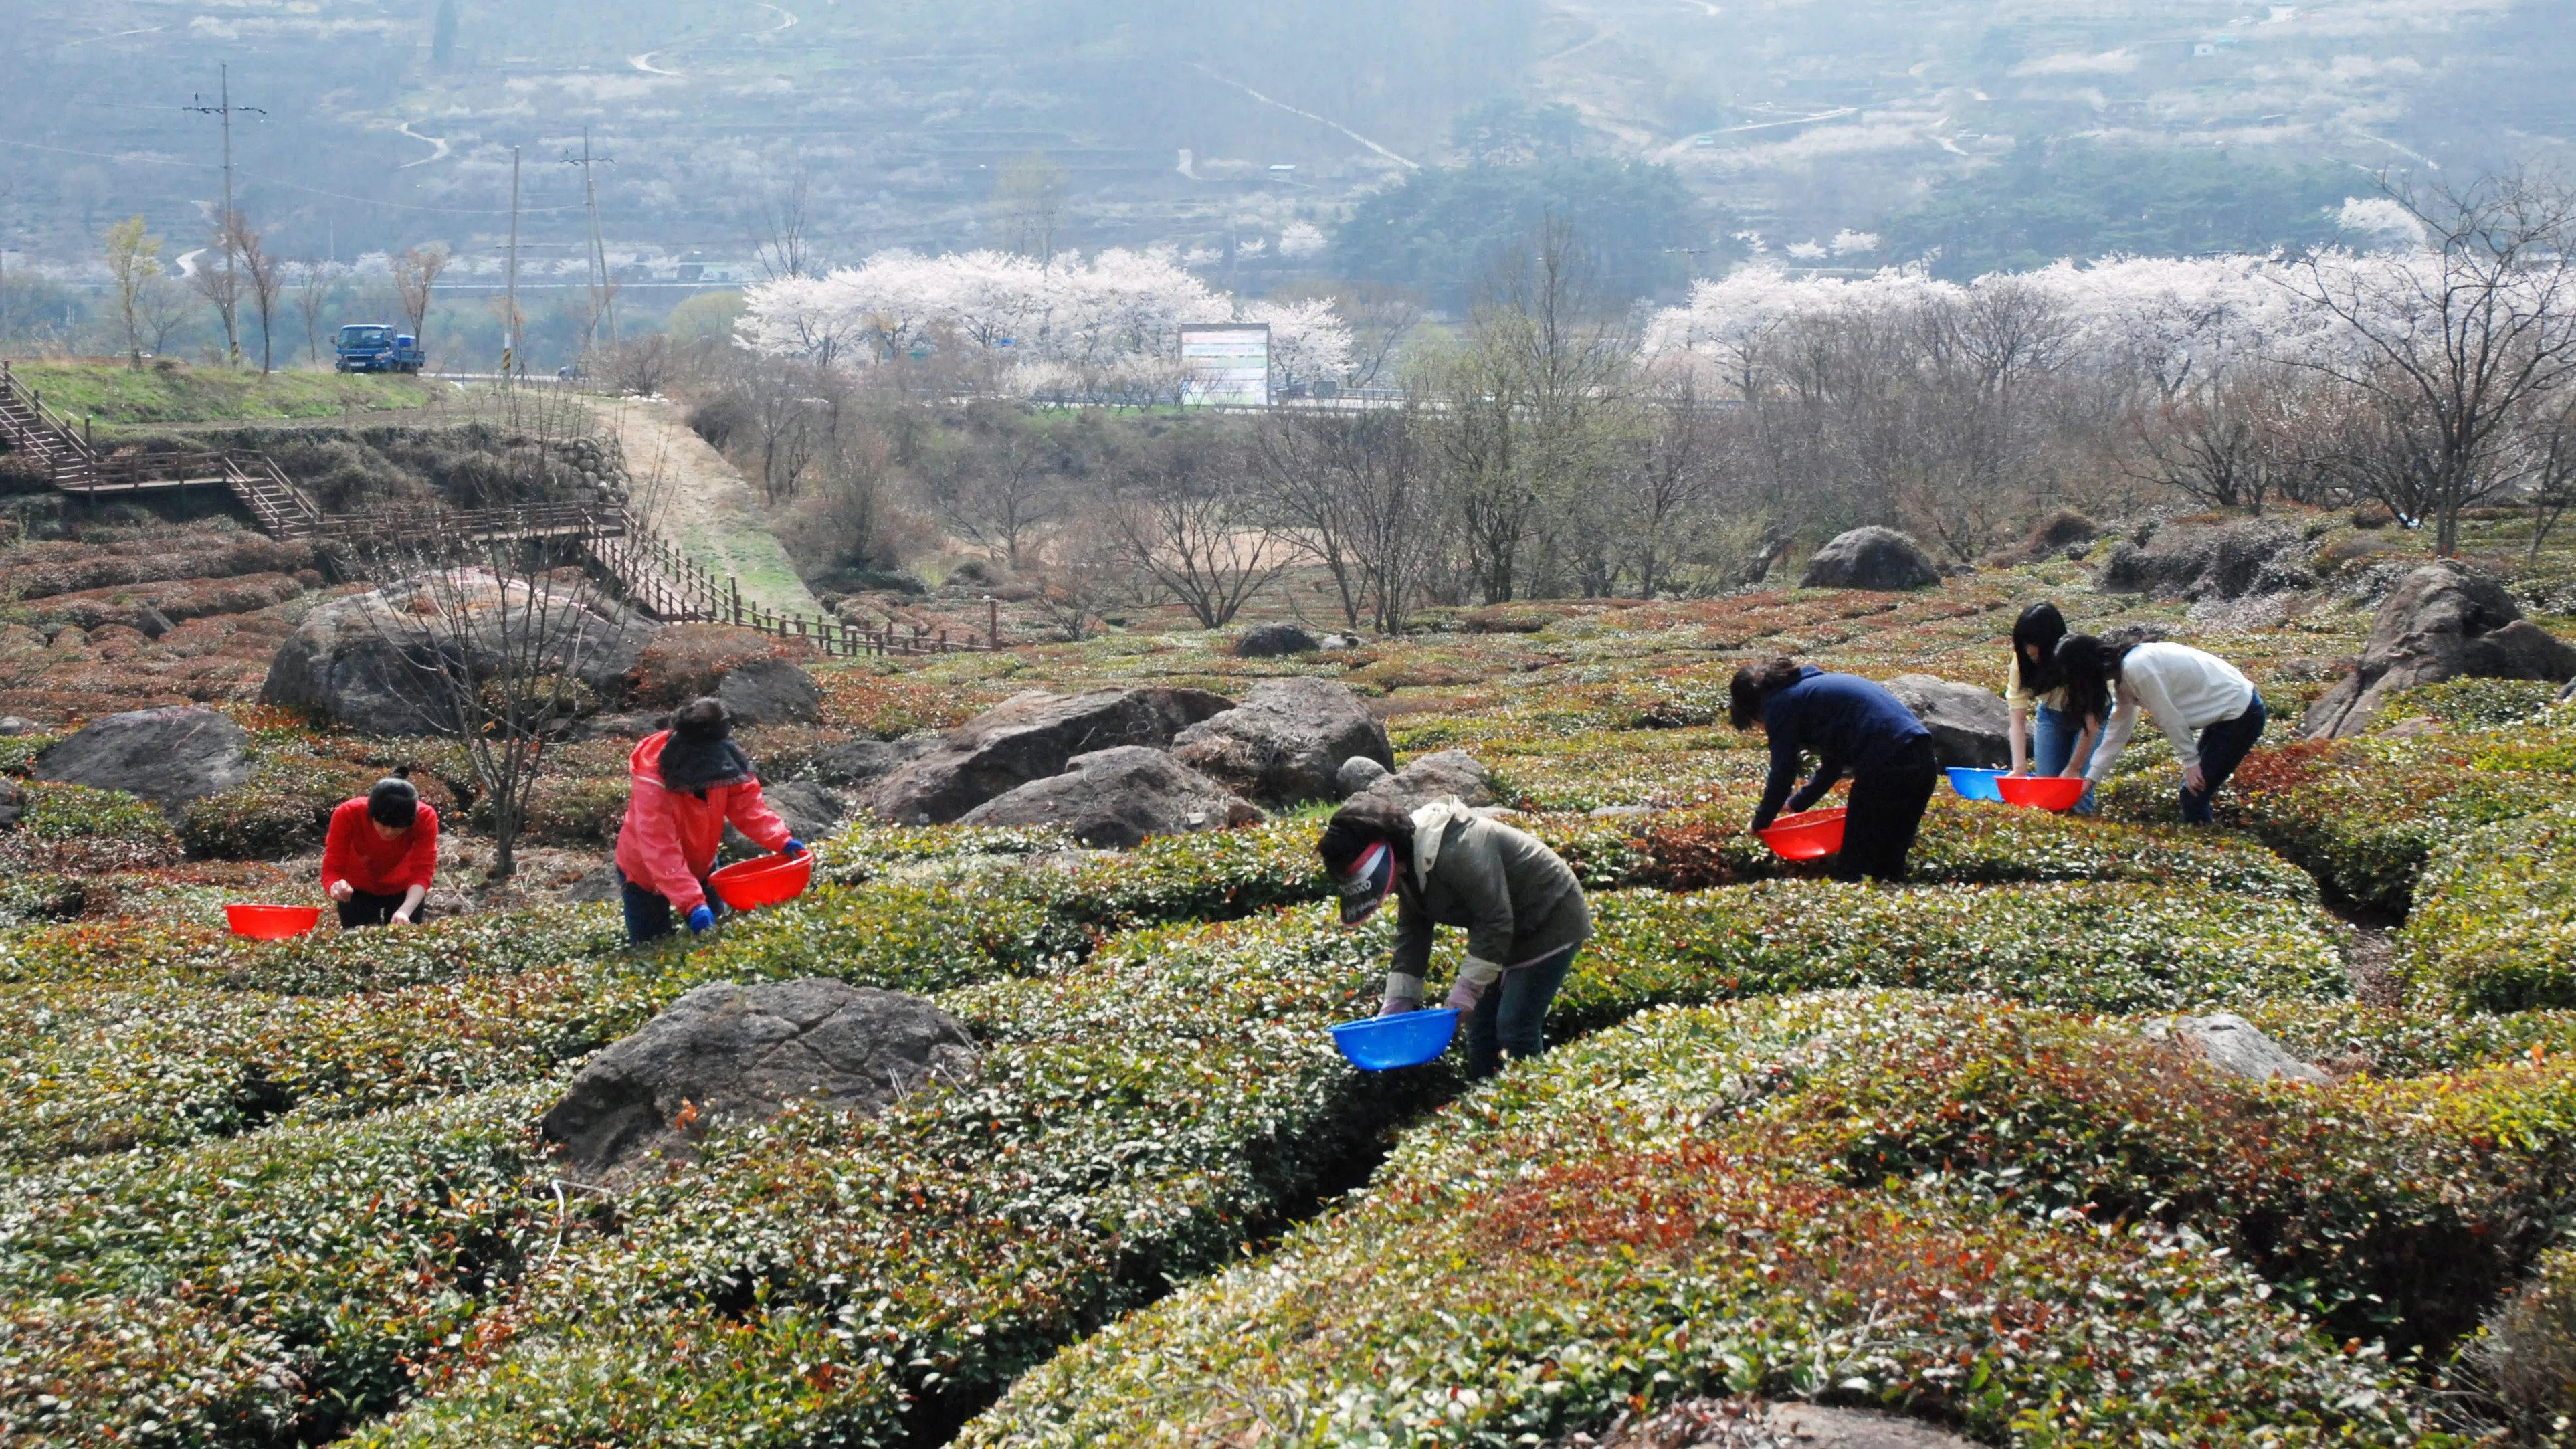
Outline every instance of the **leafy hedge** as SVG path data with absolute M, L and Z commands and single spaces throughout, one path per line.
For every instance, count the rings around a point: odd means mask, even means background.
M 96 873 L 172 864 L 180 858 L 181 846 L 160 809 L 129 794 L 63 783 L 25 781 L 19 785 L 22 812 L 15 826 L 0 834 L 0 867 L 12 871 Z
M 170 1156 L 122 1153 L 18 1176 L 0 1189 L 0 1438 L 26 1443 L 183 1445 L 318 1443 L 406 1391 L 414 1365 L 473 1348 L 477 1312 L 583 1211 L 545 1198 L 546 1170 L 526 1124 L 546 1105 L 546 1088 L 521 1088 L 408 1109 L 356 1123 L 291 1126 Z
M 2386 697 L 2372 724 L 2372 732 L 2381 731 L 2411 719 L 2430 718 L 2454 730 L 2487 730 L 2522 723 L 2543 715 L 2556 701 L 2562 686 L 2548 681 L 2462 678 L 2401 691 Z
M 2217 799 L 2221 821 L 2248 829 L 2343 897 L 2398 914 L 2409 908 L 2416 879 L 2431 853 L 2478 826 L 2531 814 L 2576 797 L 2576 782 L 2531 770 L 2493 768 L 2483 740 L 2368 738 L 2307 742 L 2249 755 Z M 2173 781 L 2161 773 L 2114 779 L 2104 790 L 2104 813 L 2143 821 L 2171 818 Z
M 963 1446 L 1123 1443 L 1153 1423 L 1181 1438 L 1504 1446 L 1600 1428 L 1624 1410 L 1694 1393 L 1753 1393 L 1897 1407 L 1999 1442 L 2213 1442 L 2258 1426 L 2264 1443 L 2428 1442 L 2428 1404 L 2376 1350 L 2347 1351 L 2290 1304 L 2308 1300 L 2337 1320 L 2358 1283 L 2425 1284 L 2417 1270 L 2464 1248 L 2461 1282 L 2409 1307 L 2442 1310 L 2539 1245 L 2532 1218 L 2576 1142 L 2557 1119 L 2528 1146 L 2479 1146 L 2508 1108 L 2557 1114 L 2576 1094 L 2576 1072 L 2506 1069 L 2472 1082 L 2301 1094 L 2212 1077 L 2135 1038 L 2042 1012 L 1903 994 L 1839 994 L 1646 1016 L 1500 1080 L 1410 1134 L 1361 1200 L 1292 1234 L 1281 1252 L 1180 1292 L 1027 1375 L 957 1441 Z M 2445 1177 L 2477 1184 L 2458 1202 L 2443 1201 Z M 2250 1257 L 2294 1288 L 2285 1294 L 2243 1264 Z
M 2410 980 L 2468 1009 L 2486 1011 L 2576 1006 L 2576 806 L 2562 806 L 2472 831 L 2435 854 L 2416 887 L 2416 907 L 2399 936 L 2402 964 Z
M 1559 1001 L 1570 1022 L 1605 1026 L 1643 999 L 1696 1001 L 1854 986 L 1905 987 L 1983 993 L 2064 1008 L 2098 1011 L 2173 1011 L 2284 998 L 2331 998 L 2345 994 L 2345 965 L 2330 924 L 2315 908 L 2290 901 L 2113 882 L 1981 888 L 1923 887 L 1899 889 L 1802 880 L 1673 896 L 1633 894 L 1598 899 L 1596 939 L 1586 953 L 1600 963 L 1577 975 Z

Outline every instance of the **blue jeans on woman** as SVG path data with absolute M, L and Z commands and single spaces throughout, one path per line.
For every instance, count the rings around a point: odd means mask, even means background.
M 2052 776 L 2067 773 L 2073 752 L 2082 732 L 2081 717 L 2038 704 L 2033 713 L 2031 749 L 2035 773 L 2040 776 Z M 2094 787 L 2088 786 L 2071 813 L 2090 815 L 2096 810 Z M 2089 761 L 2074 762 L 2074 773 L 2082 774 Z
M 1467 1020 L 1467 1075 L 1478 1080 L 1495 1075 L 1506 1050 L 1514 1061 L 1540 1056 L 1545 1048 L 1543 1025 L 1547 1012 L 1569 971 L 1580 944 L 1559 950 L 1528 964 L 1505 970 L 1498 981 L 1486 991 Z
M 2204 727 L 2197 742 L 2205 788 L 2197 793 L 2186 785 L 2180 792 L 2180 809 L 2186 824 L 2214 824 L 2212 797 L 2259 740 L 2267 724 L 2267 711 L 2258 694 L 2240 716 Z

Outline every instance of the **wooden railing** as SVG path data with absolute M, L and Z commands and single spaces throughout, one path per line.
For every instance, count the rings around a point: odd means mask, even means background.
M 53 409 L 0 359 L 0 436 L 45 460 L 55 488 L 78 495 L 221 483 L 239 499 L 264 532 L 281 539 L 327 539 L 346 546 L 398 545 L 406 540 L 468 542 L 547 537 L 577 540 L 640 611 L 664 620 L 724 623 L 806 643 L 828 657 L 899 657 L 1001 648 L 997 605 L 988 600 L 986 632 L 958 631 L 888 618 L 879 626 L 766 608 L 743 600 L 738 579 L 718 576 L 636 521 L 622 504 L 606 498 L 482 509 L 406 508 L 328 515 L 266 455 L 247 451 L 98 452 L 87 426 Z

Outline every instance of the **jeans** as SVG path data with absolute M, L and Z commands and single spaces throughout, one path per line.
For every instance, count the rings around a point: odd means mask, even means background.
M 2214 825 L 2213 796 L 2262 736 L 2267 722 L 2267 711 L 2258 694 L 2240 716 L 2204 727 L 2197 742 L 2206 789 L 2197 793 L 2186 785 L 2180 792 L 2180 809 L 2186 824 Z
M 2082 732 L 2082 718 L 2039 704 L 2032 715 L 2031 745 L 2034 773 L 2039 776 L 2053 776 L 2067 773 L 2071 762 L 2075 767 L 2073 773 L 2082 774 L 2089 761 L 2073 762 L 2071 757 Z M 2089 785 L 2071 813 L 2089 815 L 2096 810 L 2095 789 Z
M 337 905 L 340 926 L 344 930 L 389 925 L 394 914 L 402 905 L 405 897 L 403 893 L 385 894 L 357 891 L 353 889 L 350 899 Z
M 1525 965 L 1506 969 L 1480 1000 L 1467 1020 L 1467 1074 L 1471 1080 L 1495 1076 L 1507 1051 L 1513 1061 L 1540 1056 L 1545 1050 L 1543 1026 L 1549 1008 L 1568 974 L 1572 960 L 1580 948 L 1580 943 L 1558 950 Z
M 631 944 L 641 944 L 671 934 L 675 928 L 671 903 L 667 898 L 628 879 L 620 869 L 617 876 L 621 886 L 622 906 Z M 718 917 L 726 914 L 728 908 L 711 892 L 707 897 L 707 904 Z
M 1905 879 L 1906 861 L 1939 774 L 1935 750 L 1929 738 L 1916 738 L 1854 778 L 1847 799 L 1844 840 L 1831 874 L 1835 880 L 1854 881 L 1867 877 L 1896 883 Z

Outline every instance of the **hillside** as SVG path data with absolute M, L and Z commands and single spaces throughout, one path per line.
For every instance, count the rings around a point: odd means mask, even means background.
M 1400 759 L 1463 748 L 1587 882 L 1599 927 L 1550 1019 L 1558 1050 L 1475 1087 L 1448 1065 L 1365 1078 L 1325 1045 L 1324 1027 L 1369 1009 L 1387 936 L 1333 925 L 1307 816 L 1090 853 L 1041 828 L 813 826 L 826 880 L 802 899 L 639 953 L 597 895 L 629 746 L 613 734 L 550 748 L 527 878 L 508 890 L 470 884 L 487 848 L 459 761 L 435 742 L 367 740 L 249 707 L 251 779 L 165 816 L 114 794 L 17 778 L 0 1017 L 0 1292 L 17 1327 L 0 1420 L 19 1434 L 96 1441 L 157 1425 L 202 1444 L 535 1445 L 629 1434 L 795 1449 L 834 1442 L 1235 1444 L 1263 1422 L 1328 1442 L 1391 1429 L 1440 1442 L 1594 1443 L 1623 1410 L 1742 1395 L 1886 1406 L 1988 1442 L 2263 1442 L 2280 1429 L 2390 1446 L 2567 1412 L 2530 1357 L 2565 1351 L 2548 1307 L 2576 1270 L 2550 1247 L 2558 1187 L 2575 1168 L 2570 716 L 2551 683 L 2474 681 L 2403 696 L 2359 739 L 2292 746 L 2286 723 L 2340 671 L 2421 540 L 2336 513 L 2268 520 L 2175 519 L 1902 595 L 1795 589 L 1686 602 L 1530 604 L 1428 615 L 1421 632 L 1279 661 L 1236 658 L 1228 636 L 1139 625 L 1083 644 L 822 669 L 823 719 L 744 735 L 782 801 L 845 809 L 853 743 L 949 725 L 1028 687 L 1182 684 L 1235 694 L 1284 671 L 1342 681 L 1388 721 Z M 1780 650 L 1879 677 L 1914 671 L 1991 685 L 2012 611 L 2042 596 L 2082 628 L 2154 626 L 2240 661 L 2283 722 L 2222 796 L 2226 829 L 2177 830 L 2161 748 L 2132 750 L 2095 821 L 1939 798 L 1905 887 L 1835 886 L 1741 835 L 1766 752 L 1719 721 L 1735 664 Z M 921 1086 L 874 1118 L 808 1110 L 695 1136 L 696 1159 L 609 1189 L 566 1189 L 529 1128 L 584 1059 L 698 985 L 823 975 L 928 997 L 968 1028 L 982 1057 L 974 1081 Z M 455 825 L 431 926 L 260 944 L 221 935 L 222 900 L 308 894 L 321 815 L 391 762 L 408 762 Z M 2493 513 L 2470 520 L 2466 548 L 2548 629 L 2576 632 L 2576 561 Z M 2305 1085 L 2231 1078 L 2155 1038 L 2173 1013 L 2236 1011 L 2316 1068 Z M 2202 529 L 2290 552 L 2297 586 L 2244 597 L 2185 576 Z M 2143 535 L 2174 596 L 2108 590 L 2095 575 Z M 0 750 L 23 773 L 50 734 Z
M 1914 209 L 1935 185 L 2026 145 L 2085 138 L 2116 146 L 2217 147 L 2255 162 L 2344 168 L 2357 192 L 2381 165 L 2466 169 L 2552 155 L 2571 123 L 2557 77 L 2576 50 L 2576 25 L 2543 0 L 2344 0 L 2312 5 L 2116 0 L 2074 8 L 1999 0 L 1465 5 L 1415 0 L 1391 8 L 1328 0 L 1218 13 L 1102 5 L 650 3 L 506 7 L 497 0 L 244 0 L 29 0 L 0 12 L 0 109 L 7 244 L 45 258 L 83 257 L 105 223 L 140 209 L 167 234 L 186 237 L 216 183 L 215 122 L 178 108 L 230 64 L 235 101 L 264 109 L 236 130 L 246 199 L 284 255 L 353 255 L 437 236 L 458 248 L 469 274 L 497 274 L 513 146 L 522 148 L 539 288 L 580 262 L 580 173 L 561 162 L 589 134 L 599 154 L 605 227 L 636 286 L 678 287 L 684 261 L 737 277 L 750 265 L 747 217 L 810 177 L 814 246 L 835 261 L 887 246 L 955 247 L 1025 239 L 1029 206 L 994 196 L 1003 166 L 1035 150 L 1064 170 L 1062 196 L 1037 224 L 1060 245 L 1273 241 L 1290 220 L 1331 221 L 1356 194 L 1451 152 L 1452 121 L 1481 102 L 1567 102 L 1582 113 L 1589 147 L 1677 164 L 1692 187 L 1778 245 L 1819 242 Z M 1246 279 L 1294 274 L 1266 259 Z

